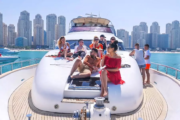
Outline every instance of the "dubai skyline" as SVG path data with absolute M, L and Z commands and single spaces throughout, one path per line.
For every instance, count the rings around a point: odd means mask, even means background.
M 66 17 L 66 34 L 68 31 L 70 20 L 80 15 L 84 17 L 86 13 L 92 13 L 98 15 L 101 17 L 111 20 L 116 30 L 122 28 L 128 31 L 128 32 L 132 32 L 132 26 L 137 25 L 141 22 L 146 22 L 149 27 L 153 22 L 158 22 L 161 27 L 160 29 L 160 33 L 165 33 L 166 29 L 166 24 L 171 22 L 175 20 L 180 20 L 180 17 L 178 11 L 180 11 L 179 5 L 180 1 L 176 0 L 169 1 L 167 0 L 158 0 L 160 1 L 150 0 L 145 1 L 141 0 L 133 1 L 126 0 L 128 1 L 120 1 L 116 0 L 108 1 L 108 0 L 105 2 L 104 0 L 94 1 L 96 0 L 86 1 L 81 0 L 73 1 L 68 0 L 66 1 L 60 1 L 56 0 L 52 1 L 44 0 L 45 1 L 39 0 L 41 1 L 29 0 L 25 1 L 21 0 L 14 1 L 6 0 L 0 0 L 0 11 L 4 16 L 3 15 L 3 20 L 7 25 L 12 24 L 14 24 L 17 29 L 17 25 L 19 14 L 19 13 L 25 10 L 29 12 L 30 14 L 30 19 L 32 22 L 35 16 L 35 15 L 39 14 L 41 15 L 43 20 L 46 22 L 46 16 L 49 14 L 55 14 L 58 16 L 62 15 Z M 10 9 L 7 9 L 7 5 Z M 46 25 L 43 27 L 46 28 Z M 73 12 L 76 11 L 75 13 Z

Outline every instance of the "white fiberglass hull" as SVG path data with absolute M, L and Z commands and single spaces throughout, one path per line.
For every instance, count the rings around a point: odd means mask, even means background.
M 1 56 L 0 58 L 0 62 L 12 62 L 18 59 L 20 57 L 14 56 Z
M 69 90 L 67 89 L 69 84 L 67 83 L 67 79 L 72 66 L 74 62 L 75 61 L 69 62 L 63 58 L 59 58 L 43 57 L 37 68 L 32 89 L 32 99 L 34 106 L 41 110 L 46 111 L 62 113 L 73 113 L 74 110 L 80 110 L 84 105 L 85 104 L 69 103 L 64 103 L 62 102 L 63 98 L 67 97 L 78 98 L 93 98 L 99 96 L 100 96 L 100 91 L 96 90 Z M 138 67 L 136 62 L 133 58 L 129 57 L 128 52 L 119 52 L 122 58 L 122 64 L 128 64 L 132 67 L 128 68 L 121 68 L 120 70 L 122 77 L 122 78 L 126 83 L 123 85 L 115 85 L 111 83 L 108 83 L 108 93 L 109 93 L 108 97 L 109 103 L 105 104 L 109 109 L 112 109 L 115 105 L 116 109 L 116 110 L 111 112 L 113 113 L 111 114 L 125 113 L 130 112 L 138 108 L 138 107 L 141 103 L 143 98 L 143 93 L 142 78 Z M 45 55 L 50 55 L 58 53 L 58 50 L 54 50 L 49 52 Z M 56 105 L 60 106 L 57 110 L 53 107 Z M 67 106 L 71 106 L 72 107 L 67 107 Z

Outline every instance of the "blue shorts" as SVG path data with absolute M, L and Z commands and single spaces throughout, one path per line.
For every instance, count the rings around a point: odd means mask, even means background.
M 138 65 L 140 69 L 142 68 L 146 68 L 146 67 L 145 63 L 144 65 Z

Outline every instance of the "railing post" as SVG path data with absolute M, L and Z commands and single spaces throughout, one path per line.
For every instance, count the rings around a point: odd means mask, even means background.
M 11 65 L 11 72 L 13 69 L 13 62 Z
M 178 71 L 176 69 L 176 73 L 175 76 L 177 80 L 178 77 Z
M 0 76 L 2 73 L 2 65 L 0 68 Z
M 168 74 L 168 67 L 166 67 L 166 74 Z
M 157 65 L 157 71 L 159 71 L 159 65 Z
M 22 61 L 21 63 L 21 69 L 22 67 Z

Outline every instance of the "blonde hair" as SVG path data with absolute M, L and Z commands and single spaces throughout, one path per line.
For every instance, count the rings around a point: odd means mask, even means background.
M 62 43 L 62 39 L 64 38 L 65 40 L 65 37 L 63 36 L 61 37 L 60 38 L 58 42 L 58 43 L 59 48 Z
M 98 36 L 94 36 L 94 38 L 92 42 L 95 42 L 95 39 L 99 37 Z

